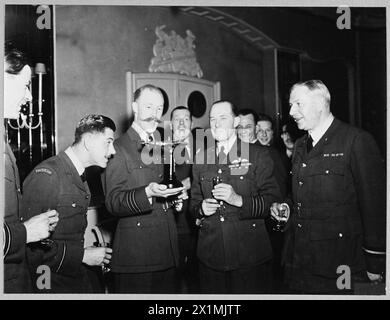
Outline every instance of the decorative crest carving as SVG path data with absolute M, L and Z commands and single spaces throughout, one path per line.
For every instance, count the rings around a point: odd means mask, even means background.
M 153 52 L 154 56 L 151 60 L 151 63 L 149 67 L 149 72 L 162 72 L 166 73 L 169 72 L 182 74 L 190 76 L 195 76 L 200 78 L 204 75 L 196 59 L 195 46 L 194 42 L 195 38 L 194 34 L 189 30 L 186 31 L 187 37 L 184 39 L 174 31 L 172 30 L 170 35 L 163 31 L 165 25 L 156 27 L 155 32 L 157 39 L 153 47 Z

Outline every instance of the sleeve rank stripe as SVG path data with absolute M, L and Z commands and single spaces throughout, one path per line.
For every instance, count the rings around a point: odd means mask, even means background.
M 57 272 L 59 271 L 63 263 L 65 257 L 66 251 L 66 243 L 64 243 L 63 252 L 61 260 L 59 265 L 56 271 Z
M 129 208 L 131 212 L 136 212 L 136 208 L 134 207 L 131 199 L 132 195 L 132 193 L 135 191 L 131 190 L 130 190 L 127 195 L 126 200 L 128 207 Z
M 260 196 L 261 202 L 261 207 L 260 214 L 261 216 L 264 212 L 265 207 L 264 200 L 263 196 Z
M 4 240 L 3 247 L 4 256 L 6 256 L 7 255 L 9 251 L 11 246 L 12 236 L 8 225 L 6 224 L 8 223 L 4 223 L 5 231 L 3 228 L 3 236 Z M 5 252 L 4 250 L 5 248 Z
M 371 254 L 380 255 L 384 255 L 387 253 L 384 251 L 376 251 L 367 249 L 363 247 L 363 250 L 368 253 Z
M 256 217 L 257 215 L 258 206 L 257 197 L 255 196 L 253 197 L 252 197 L 254 205 L 253 206 L 252 217 Z
M 138 213 L 141 213 L 141 211 L 138 206 L 135 198 L 135 190 L 133 190 L 132 193 L 132 202 L 134 205 Z

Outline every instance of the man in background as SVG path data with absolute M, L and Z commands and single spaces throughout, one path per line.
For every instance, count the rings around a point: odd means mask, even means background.
M 272 130 L 272 120 L 267 115 L 261 114 L 260 121 L 257 114 L 251 109 L 240 109 L 238 112 L 240 122 L 237 128 L 238 135 L 241 140 L 255 145 L 261 148 L 266 148 L 274 163 L 274 176 L 277 182 L 283 199 L 287 196 L 288 185 L 288 172 L 279 151 L 271 145 L 273 141 L 273 130 L 270 134 L 270 130 Z M 265 218 L 265 223 L 271 242 L 273 250 L 273 268 L 272 266 L 274 284 L 273 287 L 276 293 L 282 290 L 283 276 L 283 270 L 281 264 L 281 257 L 283 248 L 284 236 L 282 232 L 274 230 L 275 222 L 270 216 Z M 258 130 L 258 139 L 256 139 L 256 127 Z
M 183 207 L 181 211 L 175 213 L 178 232 L 178 240 L 180 257 L 179 270 L 179 293 L 198 293 L 198 280 L 196 254 L 196 249 L 197 229 L 195 224 L 195 220 L 190 213 L 189 206 L 189 199 L 183 200 Z M 182 143 L 176 147 L 174 153 L 176 177 L 184 186 L 189 198 L 191 197 L 192 169 L 192 165 L 195 158 L 194 153 L 194 147 L 193 138 L 191 133 L 192 125 L 192 115 L 189 109 L 183 106 L 178 106 L 171 111 L 171 123 L 173 140 Z

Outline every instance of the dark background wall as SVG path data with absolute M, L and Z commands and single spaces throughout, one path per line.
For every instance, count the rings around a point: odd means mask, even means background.
M 56 8 L 56 54 L 57 76 L 57 112 L 58 150 L 62 149 L 71 141 L 73 133 L 71 129 L 79 118 L 86 113 L 91 112 L 103 113 L 113 118 L 119 124 L 127 114 L 126 103 L 125 72 L 129 70 L 133 72 L 147 72 L 153 54 L 152 49 L 157 38 L 154 32 L 157 26 L 166 25 L 165 32 L 170 33 L 171 30 L 184 37 L 187 29 L 191 30 L 196 37 L 195 41 L 197 58 L 204 74 L 203 78 L 212 81 L 221 81 L 221 98 L 231 100 L 239 106 L 257 106 L 262 109 L 262 84 L 259 80 L 262 75 L 262 53 L 232 33 L 212 22 L 168 8 L 156 7 L 65 6 Z
M 56 59 L 53 63 L 53 30 L 38 31 L 35 26 L 37 15 L 34 6 L 6 6 L 6 39 L 11 38 L 33 58 L 33 62 L 44 62 L 49 66 L 48 75 L 43 79 L 50 82 L 44 87 L 53 91 L 47 93 L 45 106 L 56 120 L 50 141 L 57 140 L 58 146 L 56 151 L 52 145 L 51 152 L 58 152 L 72 142 L 75 124 L 86 113 L 105 113 L 121 124 L 127 115 L 125 71 L 147 72 L 153 54 L 152 49 L 156 39 L 154 32 L 156 26 L 165 25 L 167 34 L 172 30 L 184 37 L 187 29 L 194 32 L 197 58 L 206 80 L 221 81 L 221 98 L 231 100 L 240 107 L 250 107 L 260 112 L 265 111 L 275 118 L 279 108 L 284 109 L 284 118 L 280 115 L 279 121 L 285 120 L 288 109 L 288 90 L 293 81 L 314 78 L 323 79 L 332 93 L 332 109 L 336 116 L 343 120 L 364 128 L 374 135 L 384 156 L 386 152 L 386 80 L 386 16 L 384 8 L 352 8 L 352 30 L 339 30 L 336 25 L 337 17 L 336 8 L 230 7 L 218 7 L 219 10 L 245 22 L 265 34 L 277 44 L 276 49 L 261 50 L 219 23 L 181 11 L 177 8 L 141 6 L 56 6 L 54 45 Z M 54 90 L 54 77 L 56 81 L 56 90 Z M 275 67 L 275 55 L 278 59 Z

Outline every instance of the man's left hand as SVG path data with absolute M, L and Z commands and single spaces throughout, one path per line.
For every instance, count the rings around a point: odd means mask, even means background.
M 222 200 L 231 205 L 238 207 L 242 207 L 243 203 L 243 201 L 242 196 L 236 193 L 232 186 L 228 184 L 224 183 L 221 183 L 216 185 L 212 191 L 214 198 L 218 200 Z

